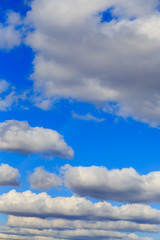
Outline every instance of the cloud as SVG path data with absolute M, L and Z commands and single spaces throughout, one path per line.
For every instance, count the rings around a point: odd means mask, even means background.
M 10 50 L 11 49 L 15 47 L 20 45 L 22 41 L 22 34 L 20 29 L 20 25 L 22 24 L 19 14 L 14 12 L 9 12 L 6 17 L 7 20 L 6 21 L 4 24 L 0 23 L 0 37 L 1 35 L 0 42 L 0 49 Z
M 160 13 L 157 11 L 159 4 L 158 0 L 150 1 L 129 1 L 123 0 L 119 1 L 115 0 L 110 1 L 106 0 L 85 0 L 87 1 L 75 0 L 60 1 L 54 0 L 34 0 L 31 5 L 32 10 L 28 12 L 26 20 L 26 25 L 30 26 L 34 31 L 29 32 L 27 36 L 26 43 L 36 52 L 34 62 L 34 70 L 32 77 L 34 84 L 34 89 L 38 96 L 35 100 L 35 104 L 40 107 L 45 108 L 51 106 L 50 102 L 60 98 L 71 98 L 85 102 L 93 103 L 102 107 L 105 111 L 109 111 L 119 116 L 130 117 L 157 127 L 160 123 L 160 97 L 159 90 L 160 86 L 159 79 L 160 72 L 159 68 L 160 34 Z M 109 8 L 114 20 L 101 23 L 102 13 L 108 10 Z
M 20 175 L 18 169 L 16 169 L 12 167 L 7 164 L 1 164 L 0 167 L 0 186 L 15 186 L 15 187 L 20 185 L 22 183 L 18 180 Z
M 17 227 L 21 228 L 40 229 L 38 230 L 45 229 L 52 229 L 59 230 L 64 229 L 62 230 L 73 229 L 86 229 L 107 230 L 111 231 L 130 232 L 145 232 L 156 233 L 160 232 L 160 228 L 156 225 L 152 224 L 143 224 L 125 221 L 97 221 L 93 219 L 91 221 L 77 220 L 56 219 L 49 219 L 51 220 L 37 218 L 29 217 L 23 217 L 9 216 L 8 219 L 7 226 L 16 228 Z
M 89 113 L 85 115 L 80 115 L 74 112 L 72 112 L 72 117 L 78 119 L 88 121 L 102 122 L 106 119 L 102 118 L 98 118 L 94 116 Z
M 48 156 L 58 156 L 64 158 L 72 158 L 73 156 L 73 150 L 68 146 L 64 140 L 62 135 L 61 135 L 56 131 L 50 129 L 46 129 L 42 127 L 31 127 L 27 122 L 23 121 L 22 122 L 14 120 L 7 120 L 9 121 L 1 122 L 0 125 L 0 151 L 15 152 L 23 154 L 27 154 L 38 153 Z
M 61 180 L 57 175 L 46 171 L 41 167 L 37 167 L 34 171 L 34 173 L 30 175 L 29 179 L 30 185 L 31 183 L 31 188 L 42 190 L 47 190 L 53 187 L 56 187 L 62 185 L 62 181 Z
M 121 207 L 113 206 L 107 202 L 101 202 L 93 203 L 85 198 L 73 197 L 59 197 L 53 198 L 45 193 L 36 194 L 29 191 L 19 193 L 14 190 L 0 196 L 0 212 L 10 215 L 17 216 L 29 217 L 50 218 L 52 217 L 56 219 L 57 218 L 72 220 L 97 220 L 102 221 L 106 220 L 117 221 L 123 220 L 124 221 L 129 221 L 138 223 L 155 224 L 160 224 L 160 210 L 154 209 L 149 206 L 140 204 L 132 204 L 122 205 Z
M 0 234 L 0 237 L 6 238 L 11 237 L 15 239 L 15 237 L 18 238 L 22 236 L 23 240 L 26 236 L 28 240 L 29 239 L 40 239 L 44 240 L 46 239 L 50 240 L 61 239 L 92 239 L 97 239 L 120 240 L 153 240 L 152 238 L 142 237 L 138 237 L 137 235 L 133 234 L 128 235 L 123 233 L 117 232 L 108 231 L 100 230 L 80 230 L 75 230 L 57 231 L 53 229 L 47 230 L 24 229 L 16 228 L 3 227 Z
M 94 166 L 88 167 L 72 167 L 67 165 L 61 169 L 63 169 L 65 173 L 65 183 L 67 187 L 68 187 L 75 193 L 82 197 L 87 196 L 97 199 L 104 200 L 112 200 L 122 202 L 129 202 L 133 203 L 144 202 L 160 202 L 160 171 L 155 172 L 151 172 L 145 175 L 140 175 L 132 168 L 125 168 L 121 170 L 117 169 L 109 170 L 107 168 Z

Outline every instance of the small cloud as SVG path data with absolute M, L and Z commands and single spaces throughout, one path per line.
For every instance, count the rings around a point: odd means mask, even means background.
M 28 122 L 24 121 L 10 120 L 3 122 L 0 123 L 0 151 L 13 152 L 24 154 L 42 154 L 49 157 L 58 156 L 63 158 L 67 158 L 71 159 L 73 156 L 73 151 L 71 147 L 67 145 L 68 144 L 64 141 L 63 136 L 58 133 L 58 132 L 51 129 L 46 129 L 42 127 L 33 127 L 29 126 Z
M 19 172 L 18 169 L 16 169 L 12 167 L 7 164 L 1 164 L 0 167 L 0 186 L 18 186 L 22 183 L 18 180 L 19 176 Z
M 105 118 L 98 118 L 94 116 L 89 113 L 88 113 L 85 115 L 80 115 L 72 111 L 72 117 L 78 119 L 88 121 L 101 122 L 105 121 Z
M 31 188 L 42 190 L 47 190 L 53 187 L 61 186 L 62 185 L 62 181 L 61 180 L 56 174 L 45 171 L 43 167 L 37 167 L 34 172 L 34 173 L 30 175 L 29 179 L 30 185 L 31 183 Z

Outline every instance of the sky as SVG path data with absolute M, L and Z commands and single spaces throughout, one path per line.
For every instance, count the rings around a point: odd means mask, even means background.
M 137 240 L 158 240 L 160 235 L 160 96 L 160 0 L 15 0 L 0 0 L 0 7 L 0 238 L 5 239 L 36 240 Z

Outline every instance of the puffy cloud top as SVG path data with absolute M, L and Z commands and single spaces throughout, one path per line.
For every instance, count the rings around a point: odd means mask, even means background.
M 39 153 L 43 154 L 47 156 L 58 156 L 64 158 L 72 158 L 73 156 L 73 152 L 72 148 L 68 146 L 64 140 L 62 135 L 61 135 L 56 131 L 50 129 L 46 129 L 42 127 L 31 127 L 27 122 L 23 121 L 22 122 L 14 120 L 9 120 L 4 122 L 0 123 L 0 151 L 15 152 L 24 154 Z

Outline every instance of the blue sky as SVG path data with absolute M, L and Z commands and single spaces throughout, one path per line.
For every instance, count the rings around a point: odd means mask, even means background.
M 0 238 L 12 239 L 43 240 L 88 239 L 159 240 L 160 226 L 160 168 L 159 164 L 160 154 L 159 150 L 160 122 L 160 86 L 159 79 L 160 25 L 159 0 L 139 0 L 130 1 L 120 0 L 64 0 L 20 0 L 16 1 L 8 0 L 2 0 L 0 5 L 0 147 Z

